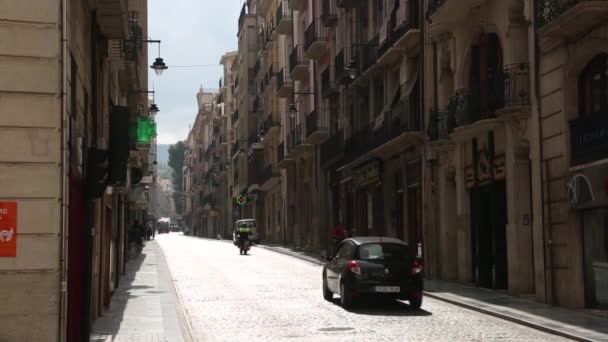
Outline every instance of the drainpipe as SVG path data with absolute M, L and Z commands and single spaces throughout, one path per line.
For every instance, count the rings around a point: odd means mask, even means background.
M 540 48 L 538 42 L 538 32 L 536 26 L 536 21 L 538 14 L 538 2 L 534 2 L 533 7 L 534 53 L 534 79 L 535 77 L 534 87 L 538 117 L 540 147 L 540 153 L 539 157 L 540 163 L 540 174 L 541 210 L 540 214 L 541 218 L 544 267 L 544 274 L 545 302 L 549 304 L 554 304 L 554 284 L 552 264 L 551 227 L 550 222 L 546 227 L 545 222 L 545 206 L 544 202 L 545 194 L 544 186 L 545 182 L 543 172 L 543 150 L 542 137 L 543 135 L 541 113 L 542 115 L 542 106 L 540 98 Z M 550 275 L 547 275 L 548 265 L 551 264 Z M 551 292 L 549 297 L 547 294 L 549 287 Z M 547 252 L 547 246 L 549 246 L 549 250 Z
M 89 341 L 92 328 L 92 297 L 93 257 L 94 231 L 94 206 L 95 200 L 90 198 L 90 194 L 85 193 L 85 227 L 86 239 L 85 244 L 86 248 L 85 263 L 85 284 L 84 289 L 82 329 L 83 335 L 83 341 Z M 92 93 L 91 114 L 93 117 L 93 141 L 92 146 L 95 147 L 97 143 L 97 134 L 95 133 L 97 128 L 96 103 L 97 92 L 96 82 L 97 52 L 97 43 L 96 39 L 97 33 L 96 9 L 91 12 L 91 49 L 92 53 L 91 70 L 92 74 L 91 77 Z M 88 149 L 89 131 L 89 118 L 88 111 L 85 107 L 85 113 L 84 118 L 85 124 L 85 128 L 84 132 L 85 150 Z M 86 179 L 88 171 L 85 161 L 84 174 Z M 87 155 L 84 161 L 89 160 Z
M 59 295 L 60 301 L 59 341 L 65 341 L 67 329 L 67 271 L 68 245 L 67 241 L 68 219 L 69 192 L 68 188 L 69 154 L 68 156 L 69 146 L 68 142 L 69 136 L 70 120 L 67 109 L 67 94 L 68 88 L 67 75 L 68 71 L 67 28 L 67 0 L 61 0 L 60 8 L 61 12 L 61 123 L 62 127 L 61 132 L 61 203 L 61 223 L 60 246 L 61 253 L 60 258 L 60 291 Z

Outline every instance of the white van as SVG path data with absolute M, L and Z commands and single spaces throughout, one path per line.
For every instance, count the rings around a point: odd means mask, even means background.
M 257 224 L 255 219 L 244 219 L 242 220 L 237 220 L 235 224 L 235 226 L 233 230 L 233 241 L 235 245 L 237 245 L 237 241 L 236 232 L 237 229 L 243 227 L 250 228 L 252 233 L 251 238 L 251 240 L 255 242 L 255 243 L 259 243 L 259 238 L 257 232 Z

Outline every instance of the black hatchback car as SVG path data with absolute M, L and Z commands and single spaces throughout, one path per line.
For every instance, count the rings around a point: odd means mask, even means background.
M 351 307 L 355 298 L 367 295 L 381 296 L 410 301 L 410 308 L 420 308 L 422 301 L 423 279 L 421 262 L 414 255 L 407 244 L 399 239 L 382 237 L 355 237 L 344 240 L 339 246 L 334 256 L 329 259 L 323 270 L 323 297 L 327 300 L 333 300 L 333 294 L 340 294 L 342 306 L 346 309 Z

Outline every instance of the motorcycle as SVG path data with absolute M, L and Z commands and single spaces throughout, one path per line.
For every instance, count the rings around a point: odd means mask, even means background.
M 249 238 L 249 234 L 244 235 L 246 236 L 240 236 L 238 245 L 240 252 L 241 255 L 247 255 L 247 252 L 250 250 L 251 246 L 251 241 Z

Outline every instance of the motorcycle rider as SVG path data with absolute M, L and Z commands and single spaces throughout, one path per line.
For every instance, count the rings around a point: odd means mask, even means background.
M 252 233 L 252 229 L 249 224 L 245 223 L 242 223 L 237 227 L 236 232 L 238 243 L 239 250 L 240 249 L 242 249 L 243 244 L 246 240 L 250 240 L 250 239 Z M 251 245 L 251 241 L 250 241 L 250 245 Z

